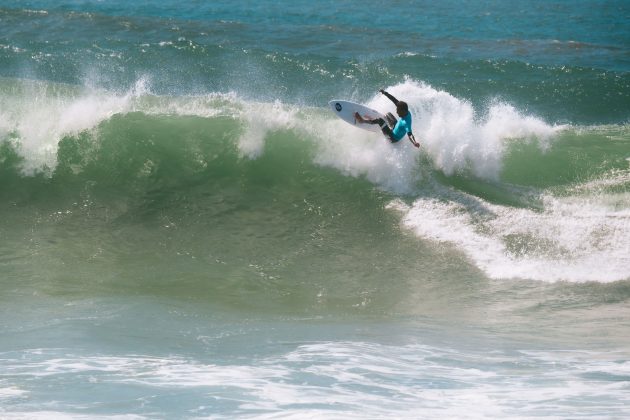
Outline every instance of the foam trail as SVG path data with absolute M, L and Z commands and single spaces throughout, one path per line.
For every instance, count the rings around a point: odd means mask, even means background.
M 392 202 L 389 207 L 403 212 L 403 225 L 411 229 L 419 236 L 429 240 L 450 243 L 467 255 L 474 264 L 491 278 L 524 278 L 544 281 L 599 282 L 609 282 L 630 279 L 630 195 L 609 196 L 604 194 L 590 197 L 555 197 L 548 195 L 542 196 L 543 212 L 489 204 L 480 198 L 445 190 L 436 193 L 440 198 L 419 198 L 410 206 L 398 201 Z

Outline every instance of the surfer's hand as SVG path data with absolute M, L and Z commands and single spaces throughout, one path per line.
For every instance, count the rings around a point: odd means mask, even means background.
M 380 89 L 379 91 L 382 95 L 383 93 L 384 95 L 385 91 L 384 89 Z

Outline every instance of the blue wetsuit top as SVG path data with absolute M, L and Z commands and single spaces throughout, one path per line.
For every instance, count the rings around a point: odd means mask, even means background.
M 395 142 L 399 141 L 408 133 L 412 133 L 411 127 L 412 125 L 411 114 L 409 111 L 406 116 L 399 119 L 392 131 L 392 135 Z

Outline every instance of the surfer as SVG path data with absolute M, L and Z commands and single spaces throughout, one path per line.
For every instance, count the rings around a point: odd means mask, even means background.
M 411 114 L 408 109 L 408 105 L 405 101 L 400 101 L 384 90 L 380 88 L 380 93 L 384 94 L 389 99 L 396 105 L 396 111 L 401 120 L 397 120 L 391 113 L 387 113 L 385 119 L 381 118 L 371 119 L 362 117 L 358 112 L 354 114 L 356 120 L 362 123 L 373 124 L 378 124 L 381 128 L 382 133 L 393 143 L 400 141 L 406 133 L 410 141 L 417 149 L 421 145 L 416 141 L 411 129 Z

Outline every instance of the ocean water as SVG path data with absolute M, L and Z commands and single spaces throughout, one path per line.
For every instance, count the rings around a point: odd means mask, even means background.
M 630 4 L 626 1 L 339 1 L 19 1 L 0 1 L 0 419 L 355 418 L 574 418 L 630 418 Z M 333 98 L 353 100 L 385 112 L 394 110 L 379 88 L 409 102 L 420 151 L 407 142 L 391 145 L 377 134 L 359 130 L 336 118 L 326 105 Z

